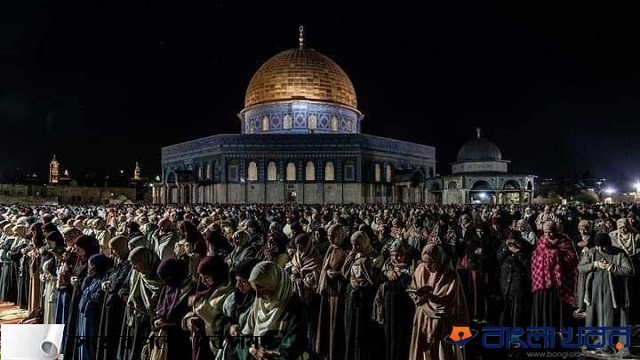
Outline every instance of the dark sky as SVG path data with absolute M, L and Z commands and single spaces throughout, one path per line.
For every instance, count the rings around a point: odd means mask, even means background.
M 306 44 L 332 58 L 346 71 L 355 86 L 360 110 L 364 113 L 363 132 L 432 145 L 437 148 L 438 173 L 448 173 L 460 146 L 475 135 L 475 127 L 482 126 L 484 135 L 498 144 L 514 172 L 534 173 L 543 177 L 581 175 L 588 169 L 593 176 L 636 178 L 640 175 L 639 153 L 640 113 L 640 26 L 634 10 L 607 3 L 596 7 L 576 2 L 473 1 L 465 2 L 385 2 L 358 7 L 350 2 L 268 1 L 189 2 L 123 1 L 84 1 L 73 4 L 57 1 L 4 1 L 0 6 L 0 177 L 12 176 L 16 169 L 44 174 L 53 152 L 72 173 L 125 171 L 130 174 L 137 159 L 146 176 L 159 175 L 160 147 L 218 133 L 240 133 L 237 113 L 242 109 L 245 89 L 257 68 L 274 54 L 297 45 L 297 28 L 302 23 L 306 29 Z

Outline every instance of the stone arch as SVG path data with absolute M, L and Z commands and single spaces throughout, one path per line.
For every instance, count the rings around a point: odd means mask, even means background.
M 430 187 L 432 191 L 436 191 L 440 190 L 440 184 L 437 182 L 433 182 Z
M 515 180 L 509 180 L 504 183 L 503 188 L 505 190 L 518 190 L 521 188 L 519 182 Z
M 533 190 L 533 185 L 531 181 L 528 181 L 527 184 L 527 190 Z
M 457 182 L 455 181 L 449 181 L 447 185 L 447 188 L 450 190 L 457 189 Z
M 178 179 L 177 175 L 174 170 L 168 170 L 167 173 L 165 183 L 168 185 L 177 184 Z
M 476 180 L 471 187 L 471 190 L 492 190 L 492 188 L 490 184 L 487 181 L 483 180 Z

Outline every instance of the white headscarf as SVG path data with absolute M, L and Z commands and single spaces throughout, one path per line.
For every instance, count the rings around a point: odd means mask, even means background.
M 266 300 L 257 296 L 248 316 L 246 325 L 242 332 L 247 335 L 261 336 L 267 333 L 267 331 L 279 330 L 287 326 L 280 321 L 280 319 L 287 304 L 293 293 L 293 284 L 288 274 L 279 266 L 273 262 L 269 261 L 264 261 L 257 264 L 253 269 L 249 277 L 249 281 L 273 291 L 273 294 Z

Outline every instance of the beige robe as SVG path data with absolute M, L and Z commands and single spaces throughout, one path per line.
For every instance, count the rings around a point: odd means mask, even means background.
M 414 318 L 409 360 L 465 360 L 465 353 L 458 345 L 445 342 L 445 338 L 449 336 L 453 326 L 469 326 L 469 322 L 464 294 L 460 282 L 459 276 L 450 265 L 440 266 L 442 269 L 436 273 L 430 274 L 423 262 L 416 267 L 409 289 L 416 290 L 429 286 L 433 289 L 429 296 L 421 296 L 411 292 L 411 296 L 416 303 L 416 310 Z M 449 260 L 445 258 L 440 260 L 439 264 L 448 264 Z M 440 256 L 445 256 L 440 250 Z

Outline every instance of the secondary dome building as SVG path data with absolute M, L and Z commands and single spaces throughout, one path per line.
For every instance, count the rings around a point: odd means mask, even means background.
M 502 153 L 496 144 L 481 136 L 481 128 L 476 128 L 477 136 L 464 144 L 460 149 L 457 156 L 457 161 L 451 164 L 452 168 L 451 175 L 435 177 L 427 181 L 431 199 L 434 203 L 445 204 L 463 204 L 474 203 L 497 204 L 527 204 L 531 202 L 536 176 L 532 175 L 508 174 L 508 167 L 509 161 L 502 159 Z
M 361 133 L 362 113 L 358 108 L 356 93 L 351 81 L 343 69 L 327 56 L 305 46 L 301 27 L 298 47 L 278 53 L 263 64 L 250 80 L 245 96 L 244 108 L 239 114 L 241 134 L 219 134 L 165 147 L 161 149 L 162 181 L 153 186 L 153 201 L 157 203 L 299 203 L 305 204 L 426 202 L 426 179 L 433 176 L 435 167 L 435 147 L 428 146 Z

